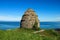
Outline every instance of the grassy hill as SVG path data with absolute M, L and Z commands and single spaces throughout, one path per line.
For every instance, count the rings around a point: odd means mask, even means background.
M 34 33 L 32 33 L 36 31 L 29 29 L 21 29 L 23 28 L 19 29 L 9 30 L 0 30 L 0 40 L 60 40 L 60 35 L 56 32 L 53 30 L 45 30 L 44 32 Z

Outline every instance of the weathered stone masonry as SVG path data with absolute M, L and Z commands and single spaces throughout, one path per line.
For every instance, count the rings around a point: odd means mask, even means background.
M 32 9 L 28 9 L 24 14 L 22 17 L 20 25 L 22 28 L 33 28 L 34 25 L 37 21 L 37 26 L 35 27 L 40 27 L 40 25 L 38 17 Z

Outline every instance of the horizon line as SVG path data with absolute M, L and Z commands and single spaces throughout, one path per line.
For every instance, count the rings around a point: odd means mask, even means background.
M 0 22 L 20 22 L 22 20 L 18 21 L 9 21 L 5 20 L 7 21 L 1 21 L 0 19 Z M 42 22 L 60 22 L 60 21 L 39 21 Z

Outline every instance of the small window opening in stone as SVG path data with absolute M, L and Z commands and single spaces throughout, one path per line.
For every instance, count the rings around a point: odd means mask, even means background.
M 26 15 L 22 15 L 25 16 L 29 16 L 27 13 Z
M 24 21 L 26 20 L 22 20 L 20 21 Z

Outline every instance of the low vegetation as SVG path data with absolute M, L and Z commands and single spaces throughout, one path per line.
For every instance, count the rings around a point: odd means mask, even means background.
M 0 40 L 60 40 L 60 35 L 56 32 L 53 30 L 45 30 L 44 32 L 34 33 L 32 33 L 36 31 L 29 29 L 25 29 L 21 28 L 21 29 L 8 30 L 0 30 Z

